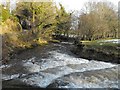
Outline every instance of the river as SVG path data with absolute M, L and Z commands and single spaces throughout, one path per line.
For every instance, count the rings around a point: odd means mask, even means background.
M 100 61 L 94 60 L 89 60 L 81 58 L 79 58 L 70 51 L 70 50 L 73 46 L 72 43 L 64 42 L 60 42 L 62 43 L 52 43 L 48 45 L 40 47 L 37 47 L 33 49 L 27 50 L 19 54 L 6 65 L 2 65 L 0 68 L 4 71 L 1 72 L 3 72 L 2 76 L 3 88 L 16 88 L 21 87 L 19 88 L 26 87 L 30 87 L 49 88 L 119 88 L 119 80 L 118 76 L 120 75 L 118 71 L 119 65 L 117 64 L 108 63 Z

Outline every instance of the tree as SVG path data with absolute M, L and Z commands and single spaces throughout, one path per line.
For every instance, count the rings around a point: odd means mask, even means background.
M 86 4 L 86 8 L 84 9 L 79 17 L 79 26 L 80 34 L 82 39 L 91 40 L 93 40 L 103 38 L 115 38 L 117 37 L 118 29 L 118 23 L 117 25 L 118 21 L 117 13 L 114 8 L 114 7 L 111 3 L 107 2 L 89 2 Z
M 68 32 L 71 26 L 71 14 L 66 12 L 64 6 L 63 8 L 62 4 L 58 4 L 60 5 L 60 10 L 57 9 L 56 23 L 56 34 L 60 34 L 59 35 L 63 34 L 67 36 L 68 36 Z
M 56 9 L 55 9 L 55 5 L 53 4 L 53 2 L 44 2 L 44 3 L 43 2 L 30 2 L 28 3 L 28 2 L 22 2 L 22 3 L 18 3 L 18 5 L 17 5 L 16 14 L 17 14 L 17 16 L 20 20 L 19 22 L 22 24 L 23 23 L 23 25 L 22 26 L 24 25 L 27 26 L 26 24 L 30 25 L 30 30 L 32 30 L 33 34 L 35 34 L 34 36 L 35 36 L 39 38 L 39 37 L 44 37 L 45 38 L 51 37 L 51 35 L 52 35 L 53 31 L 55 30 L 53 29 L 55 25 L 54 24 L 55 23 Z M 28 28 L 25 28 L 25 29 L 28 29 Z M 23 23 L 23 21 L 25 22 Z M 26 23 L 25 25 L 24 23 Z M 22 23 L 21 22 L 22 22 Z M 24 28 L 23 29 L 24 29 Z
M 1 10 L 0 14 L 0 18 L 1 17 L 3 22 L 9 18 L 10 17 L 9 4 L 8 2 L 6 6 L 4 5 L 0 5 Z

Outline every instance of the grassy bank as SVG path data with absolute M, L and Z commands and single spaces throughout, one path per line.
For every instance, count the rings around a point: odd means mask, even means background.
M 119 48 L 120 50 L 120 44 L 119 43 L 105 42 L 104 41 L 106 40 L 98 40 L 94 41 L 82 41 L 82 44 L 86 46 L 84 48 L 88 49 L 92 49 L 98 51 L 98 52 L 102 52 L 108 54 L 113 54 L 117 56 L 118 56 L 120 52 Z M 109 40 L 109 39 L 108 38 L 108 40 Z M 113 40 L 114 40 L 114 39 L 113 38 Z
M 116 63 L 120 63 L 119 58 L 120 60 L 120 44 L 116 42 L 112 42 L 109 40 L 113 40 L 113 41 L 116 39 L 109 39 L 105 40 L 101 40 L 89 41 L 81 41 L 84 46 L 82 49 L 75 48 L 77 49 L 74 50 L 74 54 L 75 53 L 81 57 L 83 58 L 90 59 L 90 60 L 93 59 L 103 61 Z
M 44 38 L 43 38 L 37 33 L 35 33 L 33 34 L 32 30 L 28 31 L 30 30 L 24 31 L 25 30 L 20 30 L 20 27 L 17 21 L 9 19 L 7 20 L 6 21 L 1 23 L 0 28 L 1 26 L 0 30 L 0 34 L 2 37 L 2 58 L 3 64 L 8 62 L 10 59 L 14 54 L 30 48 L 34 48 L 32 47 L 40 45 L 48 44 L 48 40 Z

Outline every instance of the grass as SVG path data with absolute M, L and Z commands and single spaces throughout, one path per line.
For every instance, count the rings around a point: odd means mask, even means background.
M 89 49 L 93 49 L 99 52 L 104 52 L 102 53 L 110 54 L 119 55 L 120 51 L 119 49 L 120 45 L 120 44 L 116 43 L 108 42 L 100 42 L 106 40 L 112 40 L 110 39 L 102 39 L 102 40 L 88 41 L 82 41 L 82 44 L 86 46 L 83 48 Z
M 58 40 L 53 39 L 48 42 L 56 43 L 60 43 L 60 41 Z
M 34 48 L 32 47 L 37 46 L 39 45 L 41 46 L 49 43 L 48 42 L 47 40 L 37 36 L 32 34 L 32 31 L 27 31 L 25 32 L 20 30 L 18 23 L 10 19 L 7 20 L 0 25 L 0 35 L 2 35 L 2 49 L 4 53 L 2 53 L 2 57 L 4 57 L 1 59 L 6 60 L 4 59 L 9 60 L 9 57 L 11 56 L 9 56 L 12 52 L 14 55 L 14 52 L 18 52 L 22 50 L 25 50 L 29 48 Z
M 38 45 L 44 45 L 49 43 L 45 40 L 40 38 L 37 40 L 35 40 Z

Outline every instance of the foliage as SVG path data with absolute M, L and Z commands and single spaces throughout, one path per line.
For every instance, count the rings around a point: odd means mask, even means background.
M 62 4 L 60 4 L 60 10 L 57 10 L 56 23 L 56 32 L 54 33 L 59 34 L 65 34 L 63 35 L 67 34 L 68 37 L 68 31 L 70 30 L 71 24 L 71 14 L 66 12 L 64 6 L 63 8 Z
M 1 8 L 0 15 L 1 19 L 2 17 L 2 21 L 4 21 L 8 19 L 10 17 L 9 6 L 0 5 L 0 10 Z
M 32 48 L 32 46 L 41 45 L 47 44 L 49 42 L 47 41 L 52 41 L 52 34 L 55 33 L 57 28 L 62 28 L 61 30 L 68 30 L 70 26 L 68 26 L 69 19 L 69 15 L 65 10 L 61 4 L 61 9 L 59 10 L 53 2 L 32 2 L 18 2 L 16 6 L 16 10 L 13 10 L 10 14 L 9 7 L 3 8 L 5 7 L 1 6 L 2 8 L 2 13 L 0 13 L 0 17 L 2 17 L 2 21 L 0 27 L 0 33 L 3 37 L 3 48 L 1 49 L 7 53 L 3 53 L 4 60 L 6 56 L 7 58 L 9 54 L 18 50 L 19 49 Z M 58 19 L 55 17 L 60 16 L 60 18 Z M 60 27 L 59 26 L 60 24 Z
M 59 3 L 60 9 L 52 2 L 20 2 L 16 4 L 16 9 L 14 10 L 10 13 L 9 8 L 9 4 L 5 7 L 1 5 L 0 6 L 1 10 L 2 8 L 2 13 L 0 13 L 0 18 L 2 18 L 2 22 L 0 24 L 0 33 L 3 37 L 3 51 L 7 52 L 4 56 L 9 53 L 13 52 L 19 48 L 21 49 L 30 48 L 35 45 L 41 45 L 48 44 L 48 41 L 54 42 L 58 42 L 60 41 L 53 40 L 52 35 L 57 35 L 74 36 L 78 36 L 82 39 L 87 40 L 94 40 L 104 38 L 118 38 L 118 34 L 117 36 L 118 30 L 118 21 L 117 12 L 114 10 L 112 5 L 108 3 L 101 2 L 97 3 L 88 3 L 85 10 L 80 14 L 79 19 L 79 20 L 71 13 L 66 12 L 65 8 L 60 4 Z M 79 21 L 79 26 L 72 24 L 77 24 L 77 21 Z M 74 27 L 76 27 L 73 31 L 70 29 Z M 78 26 L 78 31 L 74 30 L 77 29 Z
M 113 9 L 114 5 L 113 7 L 111 3 L 103 2 L 89 2 L 86 4 L 86 8 L 80 16 L 79 19 L 79 32 L 81 36 L 82 39 L 89 40 L 93 40 L 105 38 L 118 38 L 118 23 L 117 25 L 118 21 L 117 12 Z

